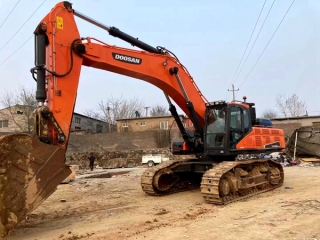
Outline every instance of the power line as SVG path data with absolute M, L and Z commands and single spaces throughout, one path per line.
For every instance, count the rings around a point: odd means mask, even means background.
M 266 49 L 273 38 L 275 34 L 279 28 L 287 14 L 291 8 L 295 0 L 293 0 L 291 4 L 283 17 L 273 34 L 269 40 L 267 44 L 257 60 L 246 77 L 242 82 L 242 84 L 241 82 L 239 89 L 245 81 L 249 76 L 256 65 L 260 59 Z
M 20 1 L 21 0 L 18 0 L 18 1 L 10 12 L 1 25 L 0 28 L 1 30 L 1 28 L 6 21 L 14 10 Z
M 241 64 L 246 52 L 248 47 L 253 35 L 259 20 L 262 12 L 264 8 L 266 1 L 266 0 L 265 1 L 261 9 L 260 13 L 256 22 L 253 30 L 251 34 L 250 38 L 248 42 L 245 50 L 243 54 L 239 64 L 236 71 L 232 81 L 230 84 L 234 83 L 235 78 L 239 69 Z
M 30 19 L 37 11 L 46 1 L 47 0 L 44 0 L 40 5 L 31 15 L 24 23 L 15 33 L 6 43 L 0 50 L 0 53 L 4 48 L 13 38 L 22 28 Z
M 257 40 L 264 25 L 269 15 L 274 4 L 275 0 L 274 0 L 268 12 L 262 25 L 260 28 L 260 29 L 254 41 L 253 45 L 252 45 L 250 50 L 241 68 L 234 81 L 234 83 L 239 76 L 245 64 L 246 63 L 249 56 Z
M 17 49 L 8 57 L 0 64 L 0 67 L 2 65 L 10 58 L 19 50 L 34 36 L 30 36 L 21 46 Z

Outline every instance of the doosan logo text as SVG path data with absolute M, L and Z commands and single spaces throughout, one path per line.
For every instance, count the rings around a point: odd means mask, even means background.
M 130 56 L 120 54 L 116 53 L 112 53 L 113 58 L 116 60 L 123 62 L 134 64 L 139 64 L 137 65 L 141 64 L 142 60 L 142 59 Z
M 131 62 L 140 64 L 138 63 L 140 63 L 140 59 L 132 57 L 120 55 L 118 54 L 116 54 L 115 57 L 115 59 L 120 60 Z

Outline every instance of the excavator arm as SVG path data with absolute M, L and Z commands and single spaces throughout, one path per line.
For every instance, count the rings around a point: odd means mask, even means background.
M 36 97 L 41 107 L 46 105 L 56 123 L 49 126 L 44 135 L 41 131 L 36 132 L 40 138 L 47 139 L 55 145 L 63 145 L 67 144 L 80 75 L 82 65 L 116 73 L 148 82 L 163 90 L 169 103 L 172 116 L 178 116 L 170 98 L 187 114 L 194 124 L 197 135 L 200 140 L 203 135 L 204 119 L 207 100 L 203 96 L 187 70 L 174 55 L 170 54 L 166 49 L 160 47 L 154 48 L 122 32 L 114 27 L 107 27 L 72 9 L 70 2 L 62 2 L 57 4 L 41 22 L 35 30 L 36 66 L 31 70 L 37 83 L 37 92 Z M 94 38 L 81 38 L 74 17 L 75 15 L 96 25 L 106 30 L 113 36 L 118 37 L 143 50 L 135 50 L 113 46 Z M 193 147 L 191 143 L 191 138 L 186 132 L 182 124 L 179 124 L 184 140 L 189 143 L 189 147 Z M 42 128 L 42 124 L 38 122 L 36 128 Z
M 34 31 L 35 41 L 35 67 L 30 70 L 37 85 L 36 98 L 39 104 L 34 114 L 34 129 L 33 136 L 22 133 L 5 136 L 0 139 L 0 238 L 4 236 L 49 196 L 54 192 L 56 188 L 71 172 L 70 168 L 65 165 L 65 154 L 67 148 L 81 70 L 82 66 L 92 67 L 145 81 L 154 85 L 162 90 L 169 103 L 169 109 L 176 121 L 188 148 L 194 152 L 201 152 L 203 145 L 203 132 L 206 100 L 196 85 L 188 71 L 174 55 L 166 49 L 159 47 L 155 48 L 125 33 L 114 27 L 108 27 L 97 22 L 74 10 L 69 2 L 64 1 L 57 4 L 52 9 L 43 19 Z M 135 50 L 117 47 L 92 38 L 81 38 L 75 19 L 75 15 L 108 31 L 110 35 L 117 37 L 141 49 Z M 191 137 L 185 130 L 171 99 L 189 116 L 195 127 L 195 137 Z

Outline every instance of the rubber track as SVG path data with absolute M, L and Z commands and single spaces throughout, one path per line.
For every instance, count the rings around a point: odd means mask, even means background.
M 199 188 L 199 184 L 193 184 L 193 183 L 189 181 L 185 182 L 179 182 L 166 191 L 165 192 L 157 190 L 155 187 L 154 180 L 157 174 L 161 174 L 160 173 L 161 170 L 165 170 L 167 171 L 173 168 L 178 166 L 182 163 L 190 161 L 195 159 L 189 158 L 191 159 L 173 160 L 168 161 L 160 164 L 144 171 L 141 177 L 141 185 L 142 189 L 146 194 L 154 196 L 162 196 L 180 192 L 194 189 Z
M 222 162 L 213 168 L 209 170 L 203 175 L 201 185 L 201 192 L 203 197 L 206 202 L 216 204 L 223 205 L 227 204 L 248 198 L 255 195 L 276 189 L 283 185 L 284 176 L 283 169 L 282 165 L 271 160 L 267 159 L 262 160 L 252 160 L 244 161 L 226 162 Z M 253 164 L 259 162 L 259 163 L 268 162 L 272 162 L 280 170 L 280 174 L 281 178 L 280 183 L 276 185 L 272 185 L 268 183 L 257 186 L 264 188 L 260 190 L 256 187 L 251 187 L 249 193 L 245 195 L 240 196 L 237 194 L 230 196 L 226 196 L 221 199 L 219 192 L 219 187 L 220 179 L 229 171 L 238 165 L 248 165 Z

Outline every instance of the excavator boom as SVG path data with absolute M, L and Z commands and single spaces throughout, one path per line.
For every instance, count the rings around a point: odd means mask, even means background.
M 35 31 L 36 65 L 32 72 L 37 82 L 37 92 L 36 97 L 41 106 L 45 102 L 55 120 L 60 127 L 59 131 L 52 129 L 53 143 L 63 145 L 67 143 L 80 75 L 82 65 L 116 73 L 148 82 L 163 90 L 171 105 L 170 97 L 190 118 L 194 122 L 196 130 L 201 136 L 203 132 L 206 100 L 198 88 L 187 70 L 176 57 L 167 50 L 161 47 L 155 48 L 125 33 L 114 27 L 108 27 L 72 9 L 71 4 L 67 2 L 61 2 L 54 7 L 39 24 Z M 129 43 L 143 50 L 135 50 L 113 46 L 94 38 L 81 38 L 75 20 L 75 15 L 106 30 L 113 36 L 123 39 Z M 63 141 L 57 140 L 62 136 Z M 192 102 L 189 100 L 192 95 Z
M 177 104 L 190 118 L 195 117 L 199 120 L 201 128 L 204 124 L 205 106 L 206 100 L 196 85 L 186 68 L 181 64 L 177 58 L 171 55 L 163 48 L 154 48 L 122 32 L 116 28 L 104 26 L 72 9 L 71 4 L 67 2 L 63 2 L 56 5 L 46 17 L 41 22 L 35 31 L 36 41 L 36 46 L 37 66 L 33 69 L 38 72 L 37 81 L 37 92 L 42 93 L 36 96 L 39 102 L 47 101 L 47 105 L 52 111 L 54 108 L 53 115 L 67 137 L 76 98 L 76 94 L 79 82 L 81 69 L 82 65 L 99 69 L 123 75 L 145 81 L 154 85 L 164 91 L 166 95 L 173 99 Z M 145 50 L 135 50 L 113 46 L 94 38 L 81 38 L 74 17 L 75 15 L 105 29 L 107 29 L 110 35 L 119 37 L 134 45 L 135 45 Z M 191 95 L 196 115 L 193 117 L 186 105 L 186 103 Z M 44 71 L 48 74 L 39 76 L 40 71 Z M 47 90 L 45 90 L 44 82 L 47 82 Z

